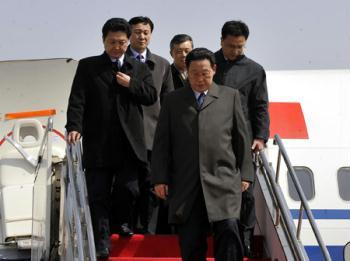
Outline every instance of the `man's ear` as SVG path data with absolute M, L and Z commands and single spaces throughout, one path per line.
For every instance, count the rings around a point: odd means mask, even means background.
M 216 73 L 216 69 L 217 67 L 215 63 L 212 67 L 212 68 L 214 72 L 214 75 Z

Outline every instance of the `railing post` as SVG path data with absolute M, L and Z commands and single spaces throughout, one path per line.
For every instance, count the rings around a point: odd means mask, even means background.
M 281 152 L 282 151 L 278 150 L 277 163 L 276 170 L 276 174 L 275 181 L 277 185 L 279 181 L 280 166 L 281 158 Z M 279 207 L 277 207 L 276 212 L 276 225 L 279 225 L 280 223 L 281 212 Z
M 279 148 L 278 153 L 277 161 L 276 172 L 276 179 L 275 179 L 277 184 L 278 184 L 279 178 L 280 169 L 281 157 L 281 152 Z
M 262 171 L 266 176 L 270 185 L 274 200 L 274 204 L 275 208 L 279 211 L 289 239 L 290 240 L 291 248 L 295 256 L 295 260 L 309 260 L 304 254 L 301 249 L 300 244 L 296 237 L 295 226 L 292 219 L 291 220 L 289 209 L 284 200 L 282 191 L 278 184 L 275 181 L 275 174 L 268 161 L 263 150 L 259 154 L 263 166 Z
M 316 222 L 309 206 L 305 195 L 303 191 L 298 178 L 292 165 L 282 142 L 278 134 L 276 134 L 275 137 L 275 141 L 277 144 L 281 152 L 283 158 L 295 187 L 301 201 L 302 207 L 305 208 L 306 213 L 310 224 L 315 236 L 318 243 L 321 249 L 321 251 L 326 261 L 331 261 L 330 255 L 325 245 L 323 240 L 317 227 Z
M 301 202 L 300 206 L 299 215 L 298 221 L 297 232 L 297 239 L 300 240 L 300 235 L 302 223 L 303 213 L 304 207 L 303 209 L 303 205 Z

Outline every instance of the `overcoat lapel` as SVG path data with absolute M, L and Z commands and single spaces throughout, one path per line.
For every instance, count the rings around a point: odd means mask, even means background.
M 194 108 L 194 109 L 198 110 L 197 102 L 195 96 L 194 92 L 193 91 L 189 85 L 187 85 L 183 88 L 186 88 L 186 92 L 185 95 L 184 100 L 189 106 Z
M 204 102 L 200 110 L 203 110 L 216 100 L 219 96 L 219 92 L 218 88 L 220 88 L 213 82 L 211 87 L 210 87 L 206 96 L 204 100 Z

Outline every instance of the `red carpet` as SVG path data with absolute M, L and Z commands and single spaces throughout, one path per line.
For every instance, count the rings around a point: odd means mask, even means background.
M 111 240 L 112 243 L 109 261 L 181 261 L 180 254 L 177 237 L 173 235 L 135 235 L 129 238 L 119 237 L 119 235 L 112 235 Z M 208 237 L 208 246 L 207 261 L 214 261 L 213 254 L 212 239 Z M 253 260 L 268 261 L 268 259 L 245 259 L 246 261 Z

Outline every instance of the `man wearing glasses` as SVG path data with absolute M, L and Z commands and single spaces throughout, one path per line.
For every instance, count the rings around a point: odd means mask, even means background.
M 128 22 L 121 18 L 111 18 L 104 25 L 102 29 L 102 36 L 104 51 L 102 55 L 87 58 L 80 60 L 73 82 L 67 112 L 67 143 L 74 143 L 83 137 L 83 164 L 85 170 L 88 194 L 94 233 L 97 257 L 107 259 L 109 255 L 109 214 L 111 202 L 111 189 L 114 183 L 124 189 L 124 200 L 131 206 L 133 198 L 131 189 L 137 181 L 139 170 L 148 166 L 143 126 L 142 105 L 148 106 L 156 102 L 157 94 L 153 84 L 152 76 L 147 66 L 125 55 L 128 45 L 131 32 Z M 131 208 L 120 210 L 120 218 L 131 216 Z
M 266 75 L 262 66 L 244 55 L 244 50 L 249 34 L 249 30 L 247 25 L 241 21 L 228 21 L 223 25 L 221 33 L 221 49 L 215 53 L 217 68 L 214 80 L 216 83 L 228 86 L 239 90 L 240 94 L 242 107 L 247 124 L 251 140 L 251 147 L 253 153 L 263 149 L 269 136 L 268 92 L 267 94 Z M 251 255 L 251 246 L 254 227 L 256 222 L 254 201 L 253 186 L 248 189 L 242 193 L 242 202 L 240 222 L 240 231 L 246 257 Z

